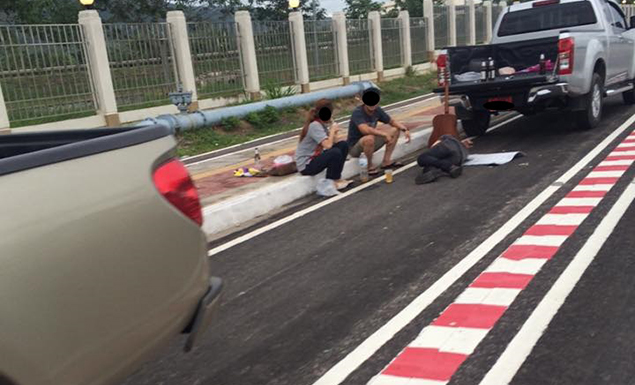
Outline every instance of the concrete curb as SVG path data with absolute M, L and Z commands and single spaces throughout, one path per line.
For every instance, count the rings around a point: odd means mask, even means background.
M 273 211 L 315 192 L 317 181 L 324 177 L 324 173 L 313 177 L 303 176 L 298 174 L 287 178 L 277 183 L 265 186 L 258 190 L 243 194 L 235 197 L 203 208 L 204 223 L 203 230 L 209 236 L 225 231 Z M 431 127 L 426 129 L 413 133 L 411 143 L 406 144 L 403 136 L 394 151 L 393 158 L 399 158 L 421 150 L 427 146 L 427 141 L 431 132 Z M 357 159 L 350 159 L 346 162 L 343 172 L 343 178 L 350 178 L 360 173 Z M 373 164 L 379 164 L 384 154 L 384 148 L 373 155 Z

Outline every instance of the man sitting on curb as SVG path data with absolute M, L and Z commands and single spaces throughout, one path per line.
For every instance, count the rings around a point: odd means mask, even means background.
M 441 176 L 449 176 L 456 179 L 462 172 L 462 166 L 468 157 L 468 153 L 467 149 L 472 147 L 473 143 L 470 139 L 459 140 L 453 136 L 449 135 L 443 135 L 428 149 L 421 154 L 417 159 L 418 166 L 423 167 L 422 173 L 416 176 L 415 181 L 416 184 L 422 184 L 434 182 Z
M 380 99 L 380 90 L 376 88 L 369 88 L 363 92 L 362 97 L 363 105 L 356 108 L 353 112 L 350 121 L 348 133 L 348 142 L 350 149 L 349 154 L 353 157 L 359 157 L 363 152 L 368 160 L 368 171 L 369 175 L 378 175 L 380 170 L 372 165 L 373 153 L 385 145 L 387 146 L 381 167 L 383 169 L 392 169 L 404 166 L 400 162 L 392 162 L 391 158 L 399 137 L 400 131 L 404 131 L 408 144 L 411 138 L 409 130 L 402 124 L 391 118 L 382 108 L 378 106 Z M 378 121 L 392 126 L 376 129 Z

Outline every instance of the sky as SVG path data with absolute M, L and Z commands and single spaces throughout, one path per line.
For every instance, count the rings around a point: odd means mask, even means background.
M 343 11 L 345 6 L 344 0 L 320 0 L 320 3 L 323 8 L 325 8 L 328 14 L 331 15 L 335 12 L 339 11 Z

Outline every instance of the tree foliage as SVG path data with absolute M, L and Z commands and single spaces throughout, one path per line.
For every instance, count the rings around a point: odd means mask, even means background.
M 0 0 L 0 11 L 3 15 L 3 21 L 11 23 L 36 24 L 65 23 L 70 23 L 77 22 L 77 12 L 81 10 L 81 6 L 77 0 Z
M 347 18 L 352 19 L 366 18 L 371 11 L 381 11 L 381 3 L 371 0 L 345 0 L 346 6 L 344 10 Z

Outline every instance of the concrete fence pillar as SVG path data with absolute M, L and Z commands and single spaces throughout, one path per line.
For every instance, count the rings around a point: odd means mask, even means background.
M 260 89 L 259 74 L 258 70 L 255 46 L 251 16 L 248 11 L 237 11 L 235 14 L 235 21 L 239 30 L 239 49 L 243 60 L 244 82 L 245 91 L 253 101 L 261 98 Z
M 298 82 L 300 85 L 302 93 L 310 92 L 310 83 L 308 63 L 306 42 L 305 38 L 303 18 L 302 13 L 297 11 L 294 11 L 289 14 L 290 27 L 292 31 L 293 38 L 294 52 L 297 69 Z
M 377 72 L 378 81 L 384 81 L 383 54 L 382 46 L 381 29 L 381 19 L 379 11 L 371 11 L 368 16 L 371 33 L 371 40 L 375 71 Z
M 409 12 L 406 10 L 399 12 L 398 18 L 400 22 L 401 33 L 400 34 L 401 38 L 402 66 L 407 68 L 412 66 L 412 51 L 411 40 L 410 21 Z
M 182 11 L 169 11 L 167 14 L 167 22 L 170 26 L 173 43 L 175 57 L 179 78 L 183 91 L 192 92 L 192 104 L 189 109 L 193 111 L 198 110 L 198 101 L 195 76 L 188 34 L 186 18 Z
M 449 46 L 457 46 L 457 36 L 456 13 L 456 5 L 452 2 L 447 5 L 448 9 L 448 26 Z
M 424 0 L 423 5 L 423 9 L 424 17 L 426 25 L 426 33 L 428 56 L 431 63 L 435 60 L 435 44 L 434 13 L 434 5 L 433 0 Z
M 336 37 L 337 51 L 339 74 L 343 79 L 343 83 L 346 85 L 350 83 L 350 73 L 347 42 L 346 15 L 342 12 L 335 12 L 333 15 L 333 24 Z
M 476 17 L 474 0 L 467 0 L 468 12 L 467 18 L 468 26 L 468 34 L 469 32 L 468 41 L 468 45 L 476 45 Z
M 0 135 L 4 132 L 8 132 L 10 127 L 10 122 L 8 117 L 8 113 L 6 107 L 1 85 L 0 86 Z
M 499 8 L 500 6 L 500 11 L 499 16 L 506 10 L 507 6 L 507 2 L 504 0 L 500 1 L 498 4 Z
M 483 4 L 485 12 L 485 39 L 488 45 L 492 38 L 493 28 L 493 19 L 492 2 L 490 1 L 485 1 Z
M 102 22 L 96 10 L 84 10 L 79 12 L 78 21 L 82 28 L 87 44 L 88 57 L 87 57 L 98 103 L 98 113 L 104 116 L 107 126 L 111 127 L 121 125 L 118 113 L 116 99 L 110 70 Z

